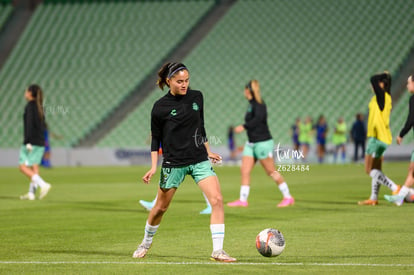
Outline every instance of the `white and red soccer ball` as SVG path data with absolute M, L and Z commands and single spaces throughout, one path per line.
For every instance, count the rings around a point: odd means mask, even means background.
M 271 228 L 268 228 L 263 230 L 257 235 L 256 240 L 256 247 L 259 253 L 264 256 L 267 257 L 275 257 L 281 254 L 283 251 L 285 247 L 285 240 L 283 235 L 279 230 Z

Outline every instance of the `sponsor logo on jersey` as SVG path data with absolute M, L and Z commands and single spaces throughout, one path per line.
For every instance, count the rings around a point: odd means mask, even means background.
M 193 110 L 198 111 L 199 109 L 199 105 L 198 107 L 197 103 L 194 102 L 192 106 Z

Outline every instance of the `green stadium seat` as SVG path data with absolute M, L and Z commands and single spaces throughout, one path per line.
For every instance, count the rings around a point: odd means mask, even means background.
M 13 6 L 11 5 L 11 1 L 0 1 L 0 31 L 7 20 L 8 18 L 11 14 L 13 10 Z
M 70 111 L 66 114 L 59 113 L 47 114 L 47 121 L 56 133 L 64 133 L 65 140 L 52 140 L 52 146 L 64 146 L 71 145 L 84 136 L 96 125 L 151 72 L 156 65 L 179 43 L 192 27 L 214 4 L 213 0 L 206 1 L 107 1 L 103 2 L 93 1 L 46 1 L 38 7 L 24 33 L 0 72 L 1 94 L 3 99 L 0 105 L 0 109 L 13 109 L 12 118 L 1 126 L 6 129 L 11 129 L 20 124 L 24 106 L 23 91 L 31 83 L 36 82 L 43 87 L 47 104 L 51 109 L 62 105 Z M 20 147 L 20 133 L 9 134 L 9 131 L 2 131 L 0 138 L 0 147 Z M 12 98 L 16 98 L 12 104 L 4 105 Z M 169 17 L 171 13 L 176 14 L 174 18 Z
M 206 123 L 208 135 L 217 136 L 224 140 L 229 125 L 242 123 L 246 104 L 242 94 L 244 84 L 250 79 L 255 78 L 261 82 L 262 94 L 268 106 L 269 123 L 275 142 L 290 144 L 289 132 L 290 126 L 297 116 L 304 117 L 310 114 L 315 120 L 321 113 L 326 116 L 331 129 L 339 116 L 343 116 L 349 125 L 354 121 L 354 117 L 357 112 L 365 113 L 372 94 L 370 90 L 369 77 L 373 74 L 386 69 L 393 73 L 397 71 L 414 44 L 414 25 L 411 24 L 414 11 L 414 3 L 382 0 L 354 0 L 346 1 L 324 0 L 260 1 L 248 0 L 238 1 L 207 37 L 198 45 L 184 61 L 192 73 L 191 86 L 204 92 L 206 108 Z M 146 146 L 143 142 L 149 131 L 149 106 L 162 95 L 155 91 L 150 97 L 117 128 L 99 143 L 99 146 L 120 146 L 112 141 L 117 137 L 124 137 L 123 144 L 130 146 Z M 400 103 L 394 105 L 391 123 L 394 133 L 401 123 L 396 114 L 400 114 Z M 138 125 L 138 121 L 142 121 L 141 125 L 134 128 L 128 125 Z M 238 136 L 240 142 L 246 139 Z

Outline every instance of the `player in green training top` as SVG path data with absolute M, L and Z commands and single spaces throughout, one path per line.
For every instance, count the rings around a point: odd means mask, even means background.
M 308 115 L 304 121 L 305 122 L 300 122 L 299 125 L 299 139 L 300 147 L 302 151 L 303 155 L 303 157 L 302 161 L 306 161 L 307 159 L 307 155 L 308 155 L 313 138 L 313 131 L 312 118 Z
M 334 162 L 336 162 L 337 158 L 338 152 L 341 151 L 341 154 L 342 162 L 345 162 L 346 156 L 346 152 L 347 130 L 347 126 L 343 118 L 341 117 L 340 117 L 337 122 L 334 133 L 332 137 L 332 141 L 335 147 L 334 158 Z

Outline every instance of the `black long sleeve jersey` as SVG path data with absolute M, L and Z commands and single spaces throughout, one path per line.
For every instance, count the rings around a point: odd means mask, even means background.
M 414 96 L 413 94 L 410 98 L 409 103 L 409 113 L 408 115 L 404 126 L 400 132 L 399 136 L 402 137 L 403 137 L 407 134 L 410 129 L 414 127 Z
M 268 126 L 267 121 L 267 108 L 264 102 L 260 104 L 253 99 L 249 101 L 249 106 L 247 111 L 245 115 L 245 124 L 243 125 L 247 132 L 249 142 L 258 142 L 267 140 L 272 139 Z
M 203 97 L 201 91 L 192 90 L 188 90 L 186 95 L 173 95 L 169 92 L 164 96 L 155 102 L 151 114 L 151 132 L 152 138 L 151 147 L 151 151 L 157 151 L 161 143 L 163 153 L 163 167 L 180 167 L 198 163 L 202 161 L 208 160 L 208 155 L 204 144 L 207 140 L 204 124 L 203 103 Z
M 29 101 L 26 106 L 24 112 L 23 118 L 24 124 L 24 139 L 23 144 L 29 143 L 33 145 L 40 146 L 45 146 L 45 142 L 44 135 L 45 125 L 38 112 L 37 106 L 35 101 Z

